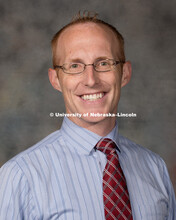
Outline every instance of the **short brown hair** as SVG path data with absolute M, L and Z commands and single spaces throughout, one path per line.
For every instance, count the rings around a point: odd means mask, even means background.
M 52 48 L 53 62 L 53 66 L 55 66 L 56 65 L 55 60 L 56 47 L 57 41 L 62 32 L 67 28 L 75 24 L 82 24 L 90 22 L 97 24 L 101 24 L 105 25 L 105 26 L 110 28 L 117 38 L 118 42 L 119 40 L 120 50 L 120 58 L 119 56 L 120 61 L 125 62 L 124 42 L 124 38 L 123 37 L 115 27 L 108 23 L 102 20 L 97 18 L 98 16 L 98 14 L 97 13 L 93 13 L 88 11 L 84 11 L 82 14 L 80 10 L 79 13 L 73 17 L 72 21 L 60 29 L 54 36 L 51 42 Z

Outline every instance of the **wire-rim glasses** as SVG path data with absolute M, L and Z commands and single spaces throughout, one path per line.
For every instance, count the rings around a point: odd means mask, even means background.
M 113 66 L 115 66 L 121 63 L 124 63 L 124 61 L 116 61 L 112 59 L 101 59 L 103 60 L 98 60 L 96 61 L 92 64 L 86 64 L 79 62 L 66 63 L 61 66 L 57 65 L 54 66 L 54 69 L 58 69 L 56 68 L 62 69 L 64 73 L 71 74 L 79 74 L 83 72 L 85 70 L 86 66 L 93 66 L 94 70 L 98 72 L 107 72 L 112 70 Z

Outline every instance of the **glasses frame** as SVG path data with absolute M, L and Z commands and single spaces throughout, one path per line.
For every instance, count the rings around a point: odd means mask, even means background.
M 54 65 L 54 69 L 60 68 L 58 69 L 60 69 L 65 73 L 71 75 L 75 75 L 80 74 L 85 71 L 87 65 L 88 66 L 93 66 L 93 69 L 97 72 L 109 72 L 111 69 L 110 70 L 100 71 L 96 69 L 96 65 L 94 64 L 97 62 L 95 62 L 91 64 L 86 64 L 79 62 L 84 65 L 84 67 L 83 71 L 75 73 L 72 73 L 66 72 L 64 66 L 66 63 L 61 66 L 59 65 Z M 116 66 L 121 63 L 126 63 L 123 61 L 116 61 L 112 59 L 102 59 L 102 61 L 113 61 L 113 64 L 110 66 Z M 79 63 L 78 61 L 77 63 Z

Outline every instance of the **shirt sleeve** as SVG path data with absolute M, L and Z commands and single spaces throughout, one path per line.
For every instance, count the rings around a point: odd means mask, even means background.
M 20 220 L 25 219 L 34 220 L 36 219 L 35 208 L 32 195 L 27 179 L 22 171 L 18 165 L 15 161 L 8 161 L 0 170 L 0 219 L 4 220 L 8 219 L 9 220 Z
M 163 180 L 165 184 L 169 198 L 168 207 L 168 216 L 167 220 L 176 220 L 176 202 L 174 190 L 169 176 L 167 168 L 164 161 L 163 162 L 164 164 L 163 169 L 164 173 L 163 171 L 164 176 L 163 174 Z

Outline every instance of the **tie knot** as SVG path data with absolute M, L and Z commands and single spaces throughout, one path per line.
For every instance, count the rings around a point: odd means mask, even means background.
M 112 140 L 108 138 L 103 138 L 105 139 L 101 139 L 96 145 L 96 149 L 106 154 L 106 155 L 114 153 L 116 149 L 116 145 Z

